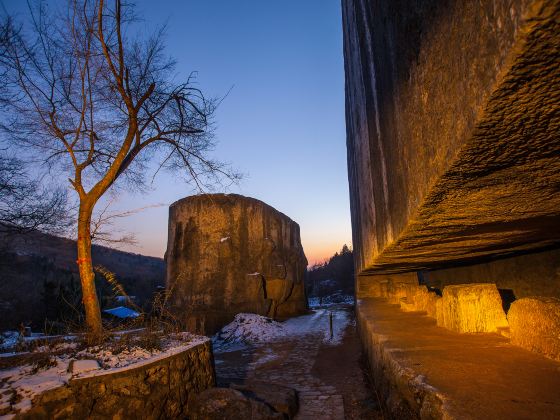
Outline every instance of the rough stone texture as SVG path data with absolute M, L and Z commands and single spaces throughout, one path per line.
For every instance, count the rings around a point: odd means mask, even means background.
M 558 363 L 510 344 L 508 340 L 496 334 L 461 334 L 436 326 L 435 320 L 417 312 L 404 312 L 380 298 L 358 299 L 356 311 L 358 327 L 372 372 L 377 394 L 389 413 L 385 413 L 384 418 L 408 419 L 560 419 L 560 372 Z
M 188 398 L 215 385 L 211 342 L 207 341 L 175 355 L 140 366 L 121 370 L 117 372 L 71 380 L 67 385 L 44 392 L 34 399 L 30 410 L 15 417 L 17 419 L 104 419 L 108 418 L 117 419 L 131 418 L 138 419 L 183 418 L 188 414 Z
M 381 275 L 362 275 L 356 276 L 356 298 L 365 297 L 382 297 L 389 298 L 389 283 L 401 283 L 418 285 L 418 277 L 416 273 L 405 273 L 401 274 Z
M 167 266 L 167 285 L 172 291 L 172 302 L 179 317 L 190 330 L 211 334 L 232 320 L 235 314 L 242 312 L 250 312 L 273 317 L 286 317 L 302 313 L 307 309 L 304 282 L 307 263 L 300 240 L 299 226 L 286 216 L 259 200 L 232 194 L 213 194 L 187 197 L 170 206 L 168 243 L 166 256 Z
M 443 290 L 443 294 L 442 299 L 437 302 L 437 325 L 461 333 L 497 332 L 499 328 L 508 327 L 507 319 L 502 307 L 502 301 L 498 291 L 494 284 L 469 284 L 467 285 L 460 285 L 446 286 Z
M 560 299 L 552 298 L 532 297 L 517 300 L 512 304 L 508 314 L 508 319 L 510 327 L 511 343 L 517 345 L 555 360 L 560 361 Z
M 558 242 L 560 219 L 560 168 L 558 135 L 560 124 L 560 5 L 559 0 L 515 0 L 503 2 L 457 0 L 412 2 L 403 0 L 343 0 L 344 53 L 345 57 L 348 160 L 354 249 L 358 274 L 365 270 L 406 271 L 480 259 L 522 250 L 531 250 Z
M 408 311 L 423 311 L 429 313 L 435 311 L 430 307 L 434 305 L 432 302 L 432 296 L 436 296 L 435 293 L 429 291 L 427 287 L 413 284 L 407 284 L 406 287 L 406 297 L 400 303 L 401 309 Z
M 293 388 L 273 383 L 263 381 L 253 380 L 247 381 L 242 384 L 230 384 L 231 387 L 241 392 L 248 397 L 254 399 L 261 401 L 271 406 L 277 412 L 284 414 L 287 419 L 293 419 L 298 410 L 298 398 L 297 391 Z
M 520 298 L 534 296 L 546 296 L 560 298 L 560 250 L 549 250 L 541 252 L 517 256 L 484 263 L 438 270 L 421 272 L 421 276 L 425 284 L 441 289 L 446 285 L 455 284 L 476 283 L 482 281 L 495 283 L 498 289 L 511 291 L 511 298 Z
M 425 312 L 431 317 L 436 318 L 436 303 L 440 298 L 434 290 L 429 290 L 427 286 L 418 284 L 418 277 L 416 273 L 401 273 L 403 274 L 380 275 L 361 275 L 356 277 L 356 292 L 357 298 L 375 297 L 384 298 L 390 303 L 400 305 L 401 309 L 405 311 L 420 311 Z
M 275 412 L 265 403 L 246 397 L 239 391 L 229 388 L 211 388 L 199 394 L 193 399 L 190 409 L 190 419 L 195 420 L 222 420 L 226 419 L 231 420 L 284 420 L 283 414 Z

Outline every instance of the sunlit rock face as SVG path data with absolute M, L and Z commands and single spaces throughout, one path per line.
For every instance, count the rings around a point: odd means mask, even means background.
M 233 194 L 206 194 L 183 198 L 170 206 L 167 254 L 167 286 L 171 293 L 171 303 L 180 321 L 190 329 L 208 334 L 213 333 L 232 320 L 236 313 L 249 312 L 279 318 L 300 314 L 307 309 L 304 282 L 307 263 L 300 240 L 299 225 L 285 215 L 259 200 Z
M 468 263 L 513 252 L 532 250 L 558 242 L 560 221 L 560 140 L 560 89 L 560 2 L 556 0 L 518 0 L 498 2 L 449 1 L 433 0 L 414 2 L 403 0 L 342 0 L 346 89 L 347 144 L 354 250 L 358 272 L 395 272 L 449 266 L 459 262 Z
M 462 333 L 496 332 L 501 328 L 507 328 L 508 326 L 505 313 L 502 307 L 502 301 L 495 284 L 469 284 L 467 285 L 458 285 L 446 286 L 443 290 L 443 297 L 437 301 L 436 312 L 438 326 Z
M 519 299 L 512 303 L 508 313 L 508 319 L 510 327 L 511 340 L 512 344 L 518 345 L 531 351 L 539 353 L 555 360 L 560 361 L 560 299 L 547 297 L 533 297 Z

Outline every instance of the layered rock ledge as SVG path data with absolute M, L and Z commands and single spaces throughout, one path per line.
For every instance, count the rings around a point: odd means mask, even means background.
M 255 313 L 275 318 L 283 318 L 302 313 L 307 309 L 304 280 L 307 263 L 300 240 L 299 226 L 287 216 L 259 200 L 234 194 L 206 194 L 184 198 L 170 206 L 168 243 L 166 256 L 167 266 L 167 285 L 175 313 L 190 331 L 212 334 L 231 321 L 237 313 L 244 312 Z
M 560 144 L 558 137 L 560 126 L 560 0 L 516 0 L 505 2 L 439 1 L 343 0 L 343 15 L 346 88 L 347 144 L 354 249 L 358 272 L 401 272 L 455 265 L 558 244 L 560 220 Z

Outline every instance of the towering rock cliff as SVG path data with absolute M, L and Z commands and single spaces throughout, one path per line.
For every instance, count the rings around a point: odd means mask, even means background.
M 554 396 L 547 397 L 540 415 L 533 410 L 547 389 L 541 389 L 532 397 L 510 400 L 508 393 L 518 394 L 542 384 L 540 364 L 560 359 L 560 0 L 342 0 L 346 89 L 347 148 L 356 284 L 358 325 L 380 397 L 394 418 L 494 418 L 551 416 Z M 512 372 L 518 364 L 516 345 L 534 353 L 525 364 L 527 380 L 516 376 L 504 382 L 504 398 L 500 398 L 496 380 L 487 391 L 478 379 L 485 363 L 495 357 L 492 366 Z M 507 343 L 492 347 L 489 331 L 502 335 Z M 484 357 L 474 351 L 478 337 L 486 341 Z M 477 384 L 472 389 L 454 393 L 453 388 L 459 383 Z M 556 364 L 546 375 L 560 381 Z M 465 372 L 465 378 L 449 377 L 449 372 Z M 415 389 L 416 378 L 426 378 L 426 382 Z M 468 349 L 463 360 L 458 356 L 460 348 Z M 477 332 L 481 336 L 468 338 L 463 334 Z M 441 383 L 434 377 L 443 372 Z M 448 356 L 449 366 L 441 363 Z
M 304 285 L 304 279 L 307 263 L 300 240 L 299 225 L 289 218 L 261 201 L 233 194 L 209 194 L 188 197 L 174 203 L 170 206 L 168 244 L 166 256 L 167 266 L 167 286 L 171 293 L 172 304 L 179 318 L 192 330 L 211 334 L 233 319 L 234 315 L 241 312 L 249 312 L 280 318 L 298 314 L 306 310 L 307 306 Z
M 348 160 L 354 247 L 357 272 L 398 272 L 462 264 L 556 245 L 560 239 L 560 143 L 558 135 L 560 129 L 560 2 L 556 0 L 471 1 L 465 0 L 342 0 L 343 8 Z

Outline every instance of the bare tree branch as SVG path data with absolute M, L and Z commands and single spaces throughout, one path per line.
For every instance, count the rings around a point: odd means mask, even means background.
M 163 28 L 148 37 L 139 36 L 131 25 L 135 19 L 132 6 L 117 0 L 70 0 L 68 13 L 58 13 L 39 0 L 37 8 L 29 7 L 31 20 L 28 25 L 17 26 L 11 18 L 3 16 L 0 25 L 0 77 L 4 87 L 0 93 L 0 131 L 13 147 L 24 152 L 52 168 L 67 172 L 70 185 L 76 192 L 79 200 L 78 217 L 78 259 L 88 325 L 98 333 L 101 327 L 91 259 L 91 241 L 104 235 L 93 216 L 96 203 L 118 181 L 131 188 L 143 186 L 146 164 L 153 162 L 157 172 L 162 168 L 180 172 L 202 192 L 224 181 L 235 182 L 241 177 L 224 164 L 209 158 L 213 148 L 213 117 L 218 101 L 206 98 L 195 82 L 194 72 L 182 83 L 176 83 L 174 72 L 175 61 L 165 54 Z M 118 216 L 105 214 L 105 218 L 113 219 Z

